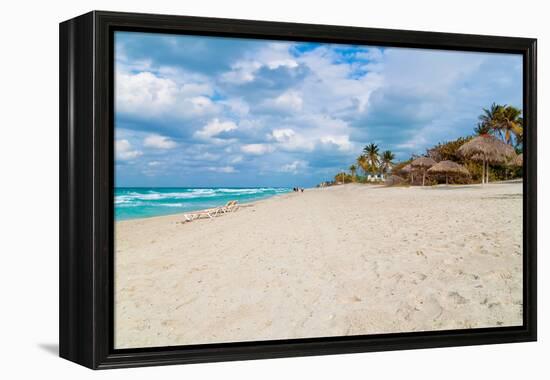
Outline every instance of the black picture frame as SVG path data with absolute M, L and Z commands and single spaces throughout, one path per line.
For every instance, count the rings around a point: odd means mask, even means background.
M 60 23 L 60 237 L 60 356 L 90 368 L 96 369 L 330 354 L 535 341 L 537 336 L 537 246 L 536 124 L 537 120 L 536 39 L 394 30 L 211 18 L 94 11 Z M 523 288 L 524 326 L 303 339 L 114 350 L 113 342 L 113 174 L 114 170 L 113 93 L 113 32 L 119 30 L 300 41 L 308 41 L 469 51 L 519 53 L 523 56 L 524 161 L 523 204 Z

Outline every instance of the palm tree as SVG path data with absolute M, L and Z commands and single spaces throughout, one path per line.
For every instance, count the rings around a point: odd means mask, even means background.
M 353 181 L 355 181 L 356 174 L 357 168 L 353 163 L 349 168 L 350 171 L 352 176 Z
M 483 108 L 483 113 L 479 117 L 480 122 L 477 127 L 486 133 L 479 133 L 481 134 L 488 134 L 497 131 L 497 126 L 503 106 L 495 103 L 492 103 L 488 109 Z
M 387 172 L 392 167 L 395 156 L 391 151 L 387 150 L 382 153 L 381 166 L 383 172 Z
M 517 146 L 522 143 L 523 135 L 523 120 L 521 116 L 521 110 L 515 107 L 506 105 L 500 105 L 493 103 L 489 109 L 483 109 L 483 113 L 479 117 L 480 122 L 475 131 L 479 134 L 496 134 L 507 143 L 512 145 L 513 140 L 512 136 L 514 136 L 516 145 Z
M 363 149 L 363 154 L 366 158 L 366 159 L 368 166 L 368 171 L 372 172 L 376 172 L 378 169 L 380 162 L 379 153 L 379 149 L 377 145 L 373 143 L 372 143 L 368 145 Z
M 519 140 L 521 140 L 523 133 L 523 120 L 521 116 L 521 110 L 512 106 L 504 106 L 501 110 L 500 115 L 497 126 L 497 128 L 504 136 L 505 143 L 512 144 L 512 135 L 514 135 L 517 143 L 519 136 Z
M 364 154 L 359 155 L 356 160 L 358 166 L 362 169 L 365 175 L 369 172 L 369 170 L 367 158 Z
M 523 146 L 523 128 L 521 128 L 521 133 L 515 135 L 515 143 L 516 141 L 515 147 L 517 152 L 520 153 L 523 151 L 522 144 Z
M 478 135 L 483 135 L 488 134 L 491 132 L 491 128 L 487 125 L 484 124 L 480 122 L 474 130 L 475 134 Z

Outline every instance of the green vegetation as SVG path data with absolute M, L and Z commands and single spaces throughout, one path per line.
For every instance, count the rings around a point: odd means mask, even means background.
M 377 144 L 371 143 L 364 147 L 361 154 L 356 158 L 356 164 L 351 165 L 349 169 L 351 174 L 350 178 L 351 182 L 367 182 L 368 175 L 373 175 L 387 173 L 391 170 L 394 164 L 395 154 L 388 150 L 385 151 L 380 154 L 380 149 Z M 343 177 L 341 173 L 335 175 L 336 183 L 341 183 L 343 178 L 348 182 L 347 177 Z M 359 167 L 361 169 L 363 176 L 356 175 Z
M 393 161 L 395 158 L 395 154 L 388 150 L 387 150 L 382 153 L 381 164 L 381 168 L 384 173 L 386 173 L 390 171 L 393 165 Z
M 349 173 L 342 172 L 335 175 L 333 183 L 367 182 L 367 175 L 383 174 L 404 177 L 408 183 L 416 185 L 422 183 L 422 176 L 414 168 L 410 170 L 410 163 L 415 159 L 422 156 L 430 158 L 437 162 L 446 161 L 452 161 L 465 167 L 470 175 L 453 178 L 448 178 L 449 183 L 481 183 L 484 171 L 483 164 L 475 157 L 464 157 L 459 151 L 460 147 L 469 142 L 476 136 L 489 135 L 513 147 L 518 154 L 523 152 L 523 120 L 521 110 L 513 106 L 493 104 L 488 108 L 483 110 L 479 117 L 479 122 L 470 136 L 460 137 L 454 140 L 439 143 L 433 147 L 426 150 L 425 155 L 414 155 L 405 161 L 395 162 L 395 154 L 388 149 L 381 153 L 378 145 L 374 143 L 366 145 L 354 163 L 349 168 Z M 514 165 L 509 161 L 507 162 L 492 162 L 489 170 L 487 166 L 489 182 L 517 178 L 522 176 L 522 168 Z M 431 175 L 426 178 L 427 184 L 445 183 L 446 176 Z M 357 175 L 358 168 L 361 169 L 363 176 Z
M 483 109 L 483 113 L 479 117 L 480 123 L 475 131 L 479 134 L 491 134 L 497 136 L 507 143 L 513 146 L 517 149 L 520 149 L 523 141 L 523 119 L 521 116 L 521 110 L 512 106 L 504 105 L 499 105 L 494 103 L 487 109 Z
M 334 183 L 337 184 L 341 184 L 355 182 L 354 178 L 351 174 L 344 172 L 339 172 L 341 173 L 337 173 L 334 177 Z
M 377 173 L 380 165 L 379 148 L 376 144 L 372 143 L 364 147 L 362 154 L 357 158 L 357 163 L 359 167 L 361 167 L 365 175 Z
M 356 166 L 352 164 L 349 168 L 353 181 L 355 181 L 356 177 L 357 166 L 356 168 Z

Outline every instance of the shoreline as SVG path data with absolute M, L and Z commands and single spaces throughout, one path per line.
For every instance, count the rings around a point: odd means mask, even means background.
M 291 188 L 279 187 L 274 188 L 264 187 L 238 187 L 233 188 L 229 187 L 223 187 L 207 188 L 203 187 L 193 188 L 165 187 L 154 188 L 144 187 L 140 188 L 136 187 L 121 187 L 114 189 L 134 189 L 153 190 L 165 189 L 206 190 L 252 190 L 270 189 L 279 190 L 287 190 L 289 191 L 278 193 L 265 195 L 260 197 L 239 199 L 243 194 L 236 195 L 235 199 L 229 199 L 230 200 L 236 200 L 242 205 L 264 200 L 277 196 L 292 193 Z M 191 208 L 184 211 L 179 210 L 174 212 L 169 212 L 161 213 L 156 215 L 138 216 L 125 217 L 122 219 L 117 219 L 117 209 L 124 210 L 124 207 L 117 206 L 116 199 L 117 195 L 115 195 L 115 222 L 120 222 L 134 220 L 155 218 L 159 217 L 175 215 L 191 214 L 224 206 L 228 201 L 228 199 L 221 200 L 219 204 L 212 204 L 212 206 L 195 208 L 195 206 L 191 206 Z M 165 207 L 171 207 L 165 204 L 158 204 L 155 206 Z M 202 197 L 198 196 L 195 198 L 186 198 L 194 201 Z M 150 194 L 143 194 L 140 196 L 145 197 Z M 156 205 L 148 205 L 152 208 Z M 161 193 L 154 192 L 154 194 L 163 194 Z M 225 196 L 228 198 L 233 198 L 229 196 Z M 123 197 L 126 195 L 118 195 Z
M 470 185 L 453 188 L 390 187 L 350 184 L 277 195 L 212 219 L 203 219 L 181 224 L 182 214 L 121 221 L 115 224 L 115 342 L 116 348 L 127 348 L 351 335 L 511 326 L 522 325 L 522 183 L 493 183 L 484 186 Z
M 168 214 L 162 215 L 149 216 L 137 218 L 132 218 L 120 220 L 115 220 L 115 223 L 129 222 L 133 221 L 148 220 L 156 218 L 164 218 L 178 216 L 182 217 L 186 214 L 200 213 L 201 212 L 215 208 L 222 207 L 226 204 L 224 203 L 219 205 L 208 208 L 204 208 Z M 287 196 L 290 194 L 295 194 L 291 191 L 286 193 L 273 195 L 263 198 L 254 199 L 247 202 L 246 200 L 238 203 L 240 207 L 249 207 L 257 203 L 267 201 L 274 198 Z
M 442 184 L 427 186 L 413 186 L 409 185 L 395 186 L 386 186 L 382 184 L 360 183 L 347 183 L 343 184 L 324 187 L 318 187 L 304 188 L 304 190 L 308 192 L 315 191 L 325 191 L 329 189 L 338 188 L 344 186 L 358 186 L 371 189 L 389 189 L 393 188 L 410 189 L 408 188 L 418 189 L 423 191 L 436 190 L 446 190 L 474 188 L 484 189 L 478 184 L 450 184 L 448 185 Z M 156 218 L 162 218 L 178 216 L 182 217 L 186 214 L 198 213 L 215 208 L 221 207 L 225 205 L 225 203 L 208 208 L 203 208 L 168 214 L 118 220 L 115 219 L 115 223 L 153 219 Z M 242 202 L 239 201 L 239 205 L 243 207 L 249 207 L 257 203 L 267 201 L 274 198 L 287 196 L 295 193 L 291 189 L 288 193 L 276 194 L 263 198 L 254 199 L 249 201 L 246 200 Z M 486 186 L 504 184 L 523 183 L 523 179 L 515 179 L 513 180 L 493 182 L 485 185 Z

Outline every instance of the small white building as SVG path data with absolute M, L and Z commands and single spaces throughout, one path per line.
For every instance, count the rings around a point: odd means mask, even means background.
M 368 174 L 367 177 L 367 181 L 372 182 L 374 182 L 385 181 L 385 177 L 384 174 L 380 173 L 376 174 Z

